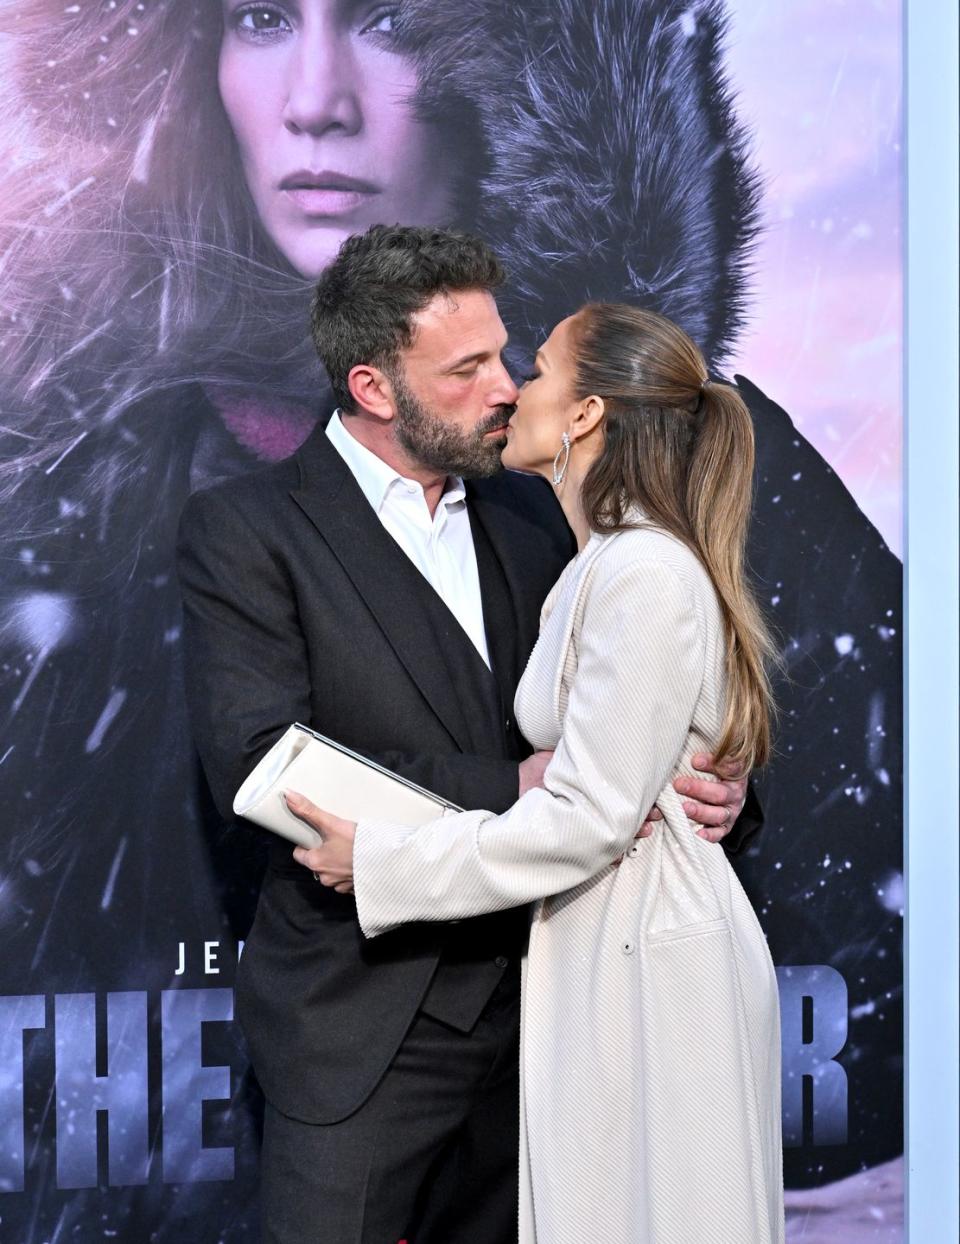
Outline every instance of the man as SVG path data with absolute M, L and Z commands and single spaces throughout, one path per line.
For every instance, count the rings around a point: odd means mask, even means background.
M 461 805 L 502 811 L 541 777 L 550 754 L 530 755 L 512 717 L 513 693 L 536 637 L 541 603 L 575 548 L 559 509 L 542 482 L 500 472 L 499 455 L 517 391 L 500 358 L 507 339 L 492 293 L 504 278 L 498 259 L 479 240 L 436 230 L 379 226 L 347 241 L 317 287 L 312 330 L 340 409 L 290 460 L 192 497 L 183 516 L 180 545 L 188 687 L 198 745 L 216 802 L 226 816 L 241 780 L 291 722 L 302 721 Z M 358 928 L 353 899 L 326 889 L 292 859 L 290 845 L 277 838 L 238 976 L 239 1012 L 267 1102 L 262 1160 L 264 1237 L 275 1244 L 352 1241 L 391 1244 L 408 1231 L 418 1244 L 503 1244 L 516 1237 L 518 997 L 526 912 L 519 910 L 452 924 L 411 926 L 366 944 Z M 690 812 L 714 827 L 726 828 L 742 806 L 743 784 L 695 783 Z

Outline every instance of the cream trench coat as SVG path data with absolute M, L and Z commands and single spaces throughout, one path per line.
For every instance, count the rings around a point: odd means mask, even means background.
M 724 704 L 724 635 L 718 603 L 707 574 L 689 550 L 660 530 L 647 527 L 607 536 L 594 535 L 565 571 L 543 608 L 540 636 L 516 696 L 516 717 L 531 745 L 556 749 L 541 789 L 529 791 L 504 815 L 470 811 L 411 831 L 385 822 L 360 822 L 355 843 L 355 887 L 361 928 L 371 938 L 407 921 L 457 919 L 535 901 L 523 986 L 521 1049 L 521 1244 L 780 1244 L 783 1238 L 777 987 L 764 935 L 721 847 L 698 837 L 670 783 L 679 773 L 691 774 L 690 757 L 717 742 Z M 665 818 L 651 838 L 633 840 L 645 813 L 656 801 Z

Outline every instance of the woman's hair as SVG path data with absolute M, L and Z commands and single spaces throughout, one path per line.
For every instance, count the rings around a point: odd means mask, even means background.
M 580 310 L 572 324 L 576 399 L 596 395 L 605 401 L 604 446 L 583 483 L 582 506 L 591 529 L 612 532 L 634 525 L 628 510 L 637 505 L 653 523 L 688 546 L 704 565 L 718 595 L 726 633 L 727 693 L 726 712 L 715 754 L 748 768 L 764 763 L 770 756 L 772 699 L 766 667 L 775 654 L 771 638 L 745 573 L 745 546 L 752 499 L 754 436 L 750 414 L 734 387 L 710 380 L 702 353 L 678 326 L 658 314 L 622 303 L 593 303 Z

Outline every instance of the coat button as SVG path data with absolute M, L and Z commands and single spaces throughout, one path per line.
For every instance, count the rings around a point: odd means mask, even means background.
M 498 956 L 495 960 L 495 966 L 501 969 L 505 969 L 508 965 L 509 961 L 505 956 Z
M 627 853 L 631 857 L 636 857 L 639 853 L 640 848 L 636 844 L 630 848 Z
M 635 942 L 629 940 L 623 942 L 621 947 L 622 951 L 625 955 L 632 955 L 635 950 Z

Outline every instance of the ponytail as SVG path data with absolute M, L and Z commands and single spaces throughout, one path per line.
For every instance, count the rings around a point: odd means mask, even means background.
M 718 596 L 726 635 L 726 705 L 720 738 L 714 749 L 716 757 L 735 764 L 744 772 L 767 761 L 772 749 L 772 696 L 767 670 L 775 657 L 774 645 L 745 573 L 745 552 L 752 497 L 754 438 L 751 416 L 735 388 L 708 380 L 703 356 L 685 333 L 663 316 L 624 304 L 596 303 L 578 312 L 573 339 L 576 399 L 596 394 L 605 400 L 604 443 L 582 486 L 581 505 L 592 530 L 610 532 L 630 526 L 629 511 L 637 505 L 653 523 L 685 543 L 704 565 Z
M 739 394 L 731 386 L 706 380 L 701 387 L 698 426 L 693 435 L 685 493 L 685 506 L 692 542 L 711 579 L 720 601 L 726 633 L 727 696 L 725 717 L 716 753 L 748 770 L 767 761 L 771 751 L 771 716 L 772 696 L 767 669 L 774 656 L 772 640 L 745 574 L 746 539 L 751 508 L 754 461 L 754 435 L 751 417 Z

